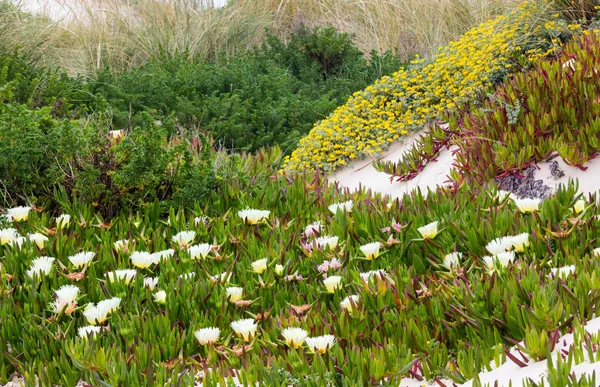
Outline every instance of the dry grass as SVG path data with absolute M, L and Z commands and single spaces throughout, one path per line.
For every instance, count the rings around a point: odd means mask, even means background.
M 56 22 L 46 18 L 27 18 L 14 12 L 0 14 L 0 27 L 3 33 L 0 39 L 0 48 L 13 47 L 18 44 L 30 51 L 44 53 L 45 62 L 59 65 L 73 73 L 87 73 L 107 65 L 119 70 L 140 64 L 152 57 L 160 55 L 172 56 L 183 53 L 192 57 L 214 57 L 219 52 L 234 54 L 260 43 L 265 28 L 270 28 L 284 38 L 302 23 L 311 26 L 334 26 L 339 30 L 355 34 L 357 45 L 366 52 L 391 50 L 405 59 L 415 54 L 426 55 L 449 41 L 456 38 L 470 28 L 511 7 L 522 0 L 246 0 L 233 0 L 224 8 L 200 7 L 190 0 L 60 0 L 64 17 Z M 10 34 L 5 31 L 17 31 Z

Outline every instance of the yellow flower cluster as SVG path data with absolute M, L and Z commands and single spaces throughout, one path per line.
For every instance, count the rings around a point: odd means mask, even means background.
M 339 107 L 327 118 L 317 123 L 308 135 L 300 141 L 299 147 L 285 161 L 283 171 L 294 171 L 317 168 L 328 171 L 338 168 L 355 158 L 380 152 L 392 142 L 447 110 L 455 107 L 456 103 L 472 97 L 510 72 L 518 56 L 526 62 L 553 52 L 556 44 L 549 42 L 568 27 L 555 22 L 551 24 L 536 20 L 548 10 L 537 2 L 526 3 L 510 14 L 493 19 L 472 29 L 458 40 L 440 48 L 439 53 L 428 63 L 423 59 L 417 59 L 406 69 L 402 69 L 391 76 L 383 77 L 372 85 L 350 97 L 346 104 Z

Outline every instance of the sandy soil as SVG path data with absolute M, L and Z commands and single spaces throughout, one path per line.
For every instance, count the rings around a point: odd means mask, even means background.
M 406 182 L 390 182 L 390 176 L 377 170 L 372 166 L 374 159 L 357 160 L 345 168 L 334 173 L 328 177 L 330 182 L 335 182 L 344 187 L 354 190 L 363 187 L 395 198 L 400 197 L 418 187 L 425 193 L 430 189 L 434 190 L 438 186 L 446 185 L 454 161 L 453 152 L 455 148 L 444 149 L 440 154 L 436 162 L 432 162 L 426 165 L 423 171 L 413 180 Z M 537 164 L 538 169 L 535 174 L 535 179 L 540 179 L 552 189 L 556 189 L 559 184 L 566 184 L 570 178 L 579 180 L 579 191 L 586 196 L 600 190 L 600 156 L 586 163 L 586 171 L 567 165 L 559 156 L 553 159 L 558 162 L 560 167 L 565 173 L 563 177 L 555 180 L 550 171 L 549 162 L 541 162 Z M 382 154 L 376 159 L 381 160 L 399 161 L 405 151 L 409 150 L 412 144 L 423 132 L 416 132 L 391 145 L 386 152 Z

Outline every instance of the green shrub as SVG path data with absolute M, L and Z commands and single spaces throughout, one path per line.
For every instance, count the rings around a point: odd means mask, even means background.
M 154 112 L 157 119 L 173 121 L 173 131 L 179 126 L 210 131 L 216 142 L 229 149 L 254 151 L 264 146 L 278 144 L 290 152 L 314 123 L 327 115 L 353 92 L 386 73 L 397 70 L 399 63 L 393 55 L 373 56 L 370 62 L 366 60 L 347 34 L 340 34 L 331 29 L 300 29 L 287 45 L 271 34 L 265 45 L 239 57 L 227 57 L 211 63 L 198 63 L 183 57 L 158 59 L 126 74 L 116 74 L 110 69 L 101 70 L 89 86 L 94 93 L 103 96 L 113 108 L 113 125 L 117 128 L 126 128 L 137 124 L 137 115 L 144 111 Z
M 214 188 L 213 155 L 209 140 L 202 135 L 198 135 L 191 141 L 167 136 L 167 129 L 154 123 L 153 118 L 147 114 L 140 116 L 141 125 L 135 127 L 119 141 L 109 138 L 107 120 L 100 115 L 91 117 L 86 121 L 57 120 L 52 118 L 49 107 L 33 110 L 21 105 L 6 104 L 0 110 L 0 178 L 4 204 L 10 204 L 27 198 L 38 203 L 53 199 L 55 190 L 62 186 L 71 198 L 90 203 L 105 216 L 111 217 L 121 210 L 141 207 L 158 199 L 165 205 L 179 205 L 192 206 L 194 201 L 202 198 Z

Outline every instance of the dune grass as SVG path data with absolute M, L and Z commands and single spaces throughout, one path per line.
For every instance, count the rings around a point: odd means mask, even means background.
M 332 26 L 341 31 L 355 34 L 358 46 L 367 53 L 372 51 L 383 52 L 390 50 L 406 59 L 416 54 L 424 55 L 433 52 L 439 46 L 456 38 L 472 27 L 514 6 L 520 0 L 433 0 L 425 2 L 417 0 L 328 0 L 324 1 L 310 0 L 300 2 L 288 0 L 237 0 L 222 8 L 200 5 L 190 0 L 141 0 L 136 2 L 124 0 L 73 1 L 60 0 L 64 17 L 57 21 L 46 18 L 29 16 L 19 11 L 27 3 L 20 0 L 14 0 L 16 7 L 4 7 L 0 17 L 0 29 L 11 32 L 0 37 L 0 48 L 8 49 L 20 46 L 33 53 L 43 54 L 45 63 L 61 66 L 72 73 L 88 74 L 102 67 L 109 66 L 119 70 L 142 64 L 152 57 L 184 54 L 192 58 L 215 58 L 220 54 L 234 55 L 262 42 L 266 27 L 285 39 L 302 24 L 309 26 Z

